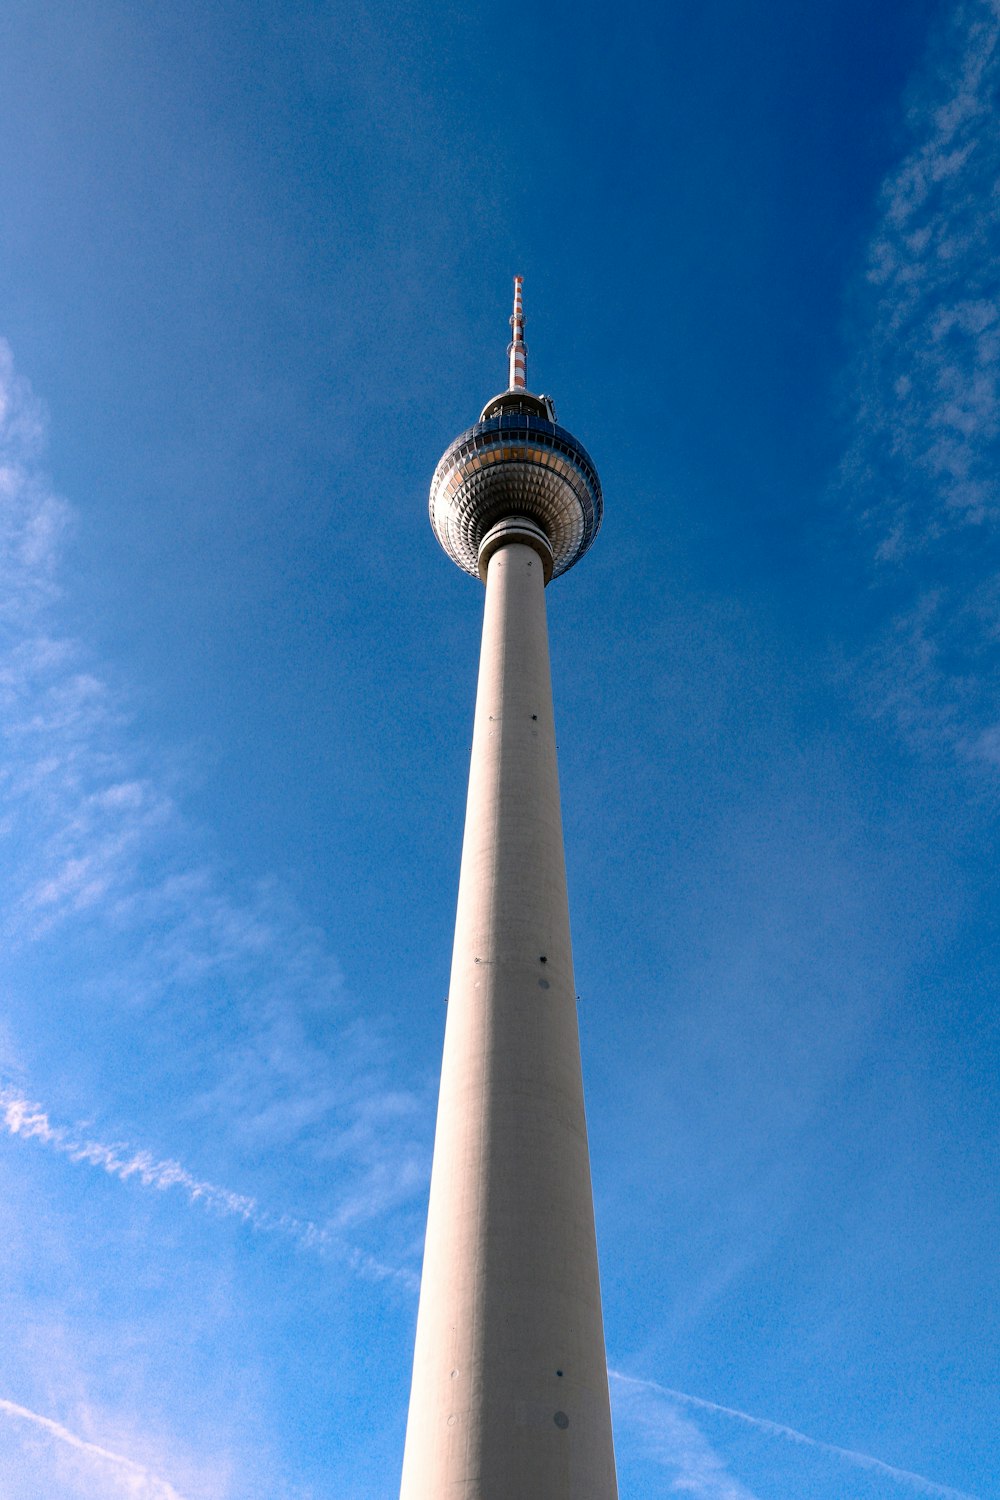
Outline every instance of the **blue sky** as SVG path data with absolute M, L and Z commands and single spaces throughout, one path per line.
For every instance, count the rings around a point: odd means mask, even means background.
M 110 0 L 8 0 L 0 27 L 0 704 L 0 879 L 2 883 L 0 1488 L 5 1500 L 381 1500 L 398 1485 L 471 725 L 482 594 L 436 549 L 425 515 L 435 459 L 504 380 L 511 275 L 524 274 L 531 377 L 595 457 L 606 489 L 606 523 L 592 554 L 549 593 L 569 875 L 621 1493 L 630 1500 L 862 1500 L 999 1495 L 997 1070 L 1000 553 L 998 235 L 1000 8 L 994 0 L 595 8 L 303 3 L 136 6 Z

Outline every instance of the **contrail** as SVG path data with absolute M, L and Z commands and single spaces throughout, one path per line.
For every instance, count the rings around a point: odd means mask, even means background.
M 254 1199 L 195 1178 L 176 1161 L 155 1159 L 145 1150 L 122 1156 L 124 1147 L 76 1137 L 64 1127 L 52 1125 L 47 1114 L 40 1106 L 9 1090 L 0 1092 L 3 1122 L 10 1135 L 37 1140 L 73 1160 L 100 1167 L 107 1173 L 122 1180 L 137 1176 L 143 1185 L 163 1190 L 180 1186 L 192 1203 L 200 1201 L 206 1207 L 227 1215 L 236 1215 L 256 1228 L 270 1227 Z M 316 1227 L 290 1221 L 290 1226 L 303 1232 Z
M 978 1500 L 975 1496 L 935 1482 L 921 1475 L 892 1466 L 870 1455 L 818 1440 L 785 1425 L 662 1386 L 654 1382 L 629 1376 L 618 1371 L 608 1370 L 611 1378 L 625 1385 L 642 1388 L 683 1404 L 737 1420 L 757 1430 L 824 1453 L 842 1461 L 878 1474 L 899 1484 L 905 1484 L 919 1493 L 947 1500 Z
M 155 1159 L 150 1152 L 82 1137 L 68 1128 L 52 1124 L 44 1109 L 13 1090 L 0 1090 L 0 1121 L 10 1136 L 36 1140 L 72 1161 L 87 1163 L 124 1182 L 135 1177 L 142 1185 L 162 1191 L 179 1187 L 192 1205 L 197 1203 L 221 1216 L 236 1217 L 258 1232 L 281 1234 L 308 1250 L 330 1250 L 345 1256 L 352 1270 L 367 1280 L 397 1280 L 412 1291 L 417 1283 L 411 1271 L 386 1265 L 360 1250 L 348 1245 L 314 1222 L 287 1215 L 277 1215 L 261 1207 L 256 1199 L 195 1177 L 174 1159 Z
M 29 1423 L 70 1447 L 117 1473 L 123 1487 L 137 1500 L 186 1500 L 183 1496 L 169 1483 L 138 1462 L 85 1440 L 55 1421 L 8 1400 L 0 1398 L 0 1411 L 11 1418 Z

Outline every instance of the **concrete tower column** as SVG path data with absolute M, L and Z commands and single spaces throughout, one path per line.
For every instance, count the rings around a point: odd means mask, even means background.
M 531 546 L 512 541 L 490 557 L 455 940 L 401 1500 L 615 1500 L 616 1488 L 569 924 L 545 610 L 543 559 Z
M 448 556 L 487 588 L 453 959 L 402 1485 L 401 1500 L 617 1500 L 567 898 L 546 622 L 546 585 L 582 558 L 599 530 L 603 504 L 598 474 L 584 448 L 556 420 L 552 400 L 527 392 L 520 279 L 516 278 L 509 388 L 488 402 L 477 423 L 448 446 L 431 480 L 431 525 Z

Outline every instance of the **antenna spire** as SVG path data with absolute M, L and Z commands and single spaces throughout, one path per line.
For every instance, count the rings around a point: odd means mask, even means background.
M 522 276 L 514 276 L 514 300 L 513 313 L 510 320 L 513 333 L 512 340 L 508 347 L 509 365 L 509 389 L 526 389 L 526 370 L 527 348 L 524 342 L 524 327 L 525 321 L 522 304 Z

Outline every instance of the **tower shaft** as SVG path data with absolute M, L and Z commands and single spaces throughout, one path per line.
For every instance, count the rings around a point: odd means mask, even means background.
M 499 545 L 486 564 L 486 602 L 455 938 L 401 1500 L 612 1500 L 617 1498 L 568 910 L 548 650 L 542 556 L 523 540 Z

